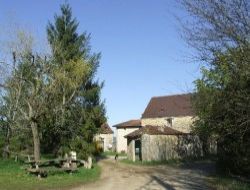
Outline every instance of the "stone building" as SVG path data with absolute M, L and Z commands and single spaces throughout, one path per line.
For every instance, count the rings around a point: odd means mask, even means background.
M 191 105 L 191 94 L 184 94 L 180 95 L 176 95 L 157 97 L 153 97 L 150 101 L 143 114 L 141 120 L 141 128 L 134 131 L 124 136 L 127 138 L 127 146 L 128 158 L 134 161 L 137 160 L 149 161 L 156 160 L 166 160 L 176 158 L 180 158 L 192 156 L 202 156 L 202 145 L 197 137 L 190 134 L 192 124 L 195 118 L 193 112 Z
M 190 127 L 192 124 L 195 117 L 194 118 L 194 113 L 192 109 L 191 102 L 191 94 L 183 94 L 181 95 L 177 95 L 165 96 L 155 97 L 151 98 L 151 99 L 144 112 L 141 119 L 142 126 L 150 125 L 157 126 L 167 126 L 182 132 L 189 133 L 191 129 Z
M 114 133 L 112 129 L 111 129 L 107 123 L 103 123 L 105 124 L 102 124 L 98 133 L 98 134 L 95 135 L 94 140 L 98 143 L 99 147 L 103 149 L 103 151 L 107 151 L 112 150 L 113 142 L 113 133 Z
M 131 120 L 112 126 L 116 128 L 116 151 L 119 152 L 127 152 L 127 138 L 125 138 L 126 135 L 140 128 L 141 126 L 141 120 Z

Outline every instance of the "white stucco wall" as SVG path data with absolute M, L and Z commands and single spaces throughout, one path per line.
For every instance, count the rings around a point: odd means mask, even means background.
M 173 128 L 182 132 L 190 132 L 191 128 L 190 128 L 193 122 L 194 121 L 193 116 L 185 116 L 183 117 L 172 117 L 172 128 Z M 168 126 L 170 127 L 167 121 L 167 119 L 170 117 L 164 117 L 162 118 L 142 118 L 141 120 L 142 126 L 150 125 L 157 126 Z
M 127 138 L 123 137 L 126 135 L 140 128 L 138 127 L 135 127 L 131 128 L 117 128 L 117 134 L 116 149 L 117 152 L 123 152 L 121 151 L 127 152 Z
M 102 140 L 100 139 L 103 138 L 104 142 L 104 144 L 103 151 L 107 151 L 109 150 L 109 146 L 112 145 L 113 147 L 113 134 L 99 134 L 95 136 L 95 140 L 98 141 Z

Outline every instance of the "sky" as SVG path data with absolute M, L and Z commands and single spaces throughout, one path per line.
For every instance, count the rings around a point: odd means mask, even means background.
M 174 0 L 68 0 L 67 2 L 71 5 L 74 17 L 76 17 L 79 23 L 78 33 L 86 31 L 91 34 L 91 40 L 92 52 L 101 52 L 102 56 L 100 62 L 100 66 L 97 75 L 97 79 L 106 82 L 102 91 L 102 98 L 105 103 L 107 112 L 108 122 L 110 126 L 132 119 L 139 119 L 147 105 L 151 97 L 176 94 L 180 94 L 191 92 L 194 88 L 193 81 L 199 77 L 199 66 L 196 62 L 192 62 L 191 58 L 194 51 L 189 47 L 181 36 L 180 26 L 175 16 L 185 17 L 185 13 L 180 9 Z M 8 27 L 10 22 L 15 23 L 19 23 L 34 33 L 40 44 L 46 48 L 46 26 L 49 21 L 53 22 L 55 13 L 59 13 L 60 5 L 66 1 L 54 0 L 42 0 L 38 1 L 30 0 L 0 0 L 0 30 Z

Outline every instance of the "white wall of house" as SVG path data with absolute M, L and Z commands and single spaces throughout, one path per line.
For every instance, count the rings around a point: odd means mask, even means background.
M 103 146 L 103 151 L 107 151 L 112 150 L 113 142 L 113 134 L 99 134 L 95 136 L 95 140 L 99 142 L 100 142 L 102 139 L 104 143 Z
M 116 151 L 119 152 L 123 152 L 121 151 L 127 152 L 127 138 L 123 137 L 126 135 L 138 129 L 139 129 L 139 127 L 135 127 L 131 128 L 127 127 L 128 128 L 117 128 L 117 134 L 116 138 L 117 136 L 116 143 Z
M 169 123 L 168 120 L 170 117 L 154 118 L 142 118 L 141 121 L 142 126 L 150 125 L 157 126 L 168 126 L 179 131 L 184 132 L 190 132 L 191 128 L 190 128 L 194 120 L 193 116 L 183 116 L 181 117 L 171 117 L 172 118 L 172 127 Z

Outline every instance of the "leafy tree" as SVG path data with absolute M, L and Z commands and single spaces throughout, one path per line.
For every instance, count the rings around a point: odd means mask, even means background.
M 54 127 L 49 126 L 45 133 L 45 134 L 48 139 L 50 135 L 56 143 L 54 152 L 58 152 L 58 148 L 67 146 L 73 140 L 77 138 L 86 144 L 92 143 L 93 136 L 96 132 L 97 128 L 105 121 L 105 115 L 104 104 L 100 100 L 100 93 L 103 83 L 94 80 L 99 64 L 100 54 L 94 54 L 90 52 L 90 47 L 89 43 L 90 37 L 86 32 L 80 35 L 77 32 L 78 23 L 75 18 L 72 18 L 72 12 L 69 4 L 61 5 L 61 15 L 56 15 L 54 24 L 49 23 L 47 28 L 48 40 L 52 50 L 52 56 L 54 68 L 54 73 L 52 73 L 52 77 L 55 82 L 56 87 L 54 91 L 52 89 L 53 97 L 57 99 L 52 101 L 57 103 L 52 105 L 58 110 L 55 117 L 50 118 L 53 124 L 55 124 Z M 76 144 L 75 142 L 72 142 L 72 146 Z
M 11 151 L 22 151 L 30 149 L 31 144 L 33 144 L 33 150 L 36 161 L 40 160 L 41 149 L 43 153 L 56 153 L 71 149 L 78 151 L 78 156 L 83 157 L 90 155 L 93 151 L 93 136 L 96 132 L 98 128 L 105 120 L 105 113 L 104 104 L 100 99 L 100 94 L 103 84 L 96 81 L 95 77 L 99 64 L 100 54 L 91 53 L 89 42 L 90 36 L 85 33 L 78 35 L 77 30 L 78 23 L 72 18 L 71 8 L 67 5 L 61 5 L 62 15 L 55 17 L 55 25 L 49 23 L 47 30 L 48 32 L 48 38 L 52 51 L 52 55 L 43 57 L 38 55 L 34 55 L 32 45 L 32 39 L 23 32 L 18 33 L 18 41 L 11 43 L 16 51 L 13 54 L 14 63 L 13 68 L 7 78 L 1 81 L 0 87 L 1 91 L 0 118 L 0 146 L 3 147 L 3 156 L 8 157 Z M 32 135 L 32 142 L 26 137 Z
M 188 43 L 198 50 L 199 59 L 206 64 L 202 67 L 202 78 L 195 81 L 196 87 L 196 91 L 194 99 L 194 105 L 198 118 L 195 124 L 194 130 L 200 135 L 206 145 L 207 139 L 211 137 L 217 140 L 218 149 L 217 153 L 219 166 L 223 167 L 225 171 L 246 174 L 250 174 L 250 154 L 249 150 L 250 128 L 250 69 L 249 65 L 250 61 L 250 43 L 249 39 L 250 31 L 250 17 L 249 12 L 250 6 L 249 1 L 241 0 L 215 1 L 204 0 L 182 0 L 181 3 L 190 15 L 194 17 L 183 26 L 185 36 Z
M 38 119 L 42 112 L 44 87 L 43 80 L 44 73 L 43 72 L 43 63 L 41 58 L 37 56 L 36 59 L 32 54 L 32 37 L 21 31 L 17 33 L 17 40 L 12 43 L 13 47 L 16 44 L 22 44 L 22 46 L 18 46 L 19 48 L 17 52 L 13 52 L 13 68 L 10 76 L 7 78 L 5 80 L 4 88 L 1 88 L 1 97 L 2 103 L 0 108 L 1 112 L 1 128 L 4 133 L 5 142 L 4 145 L 3 156 L 5 157 L 9 156 L 10 152 L 10 147 L 17 151 L 17 147 L 23 147 L 24 141 L 18 143 L 18 139 L 22 138 L 24 134 L 28 131 L 32 132 L 33 139 L 34 155 L 37 162 L 40 158 L 40 140 L 38 126 Z
M 39 57 L 32 56 L 30 52 L 24 52 L 22 56 L 17 60 L 17 67 L 15 71 L 11 77 L 7 80 L 6 85 L 7 87 L 4 106 L 5 108 L 4 119 L 6 127 L 7 125 L 10 129 L 21 130 L 31 129 L 33 140 L 34 156 L 36 161 L 40 160 L 40 131 L 39 133 L 40 124 L 39 122 L 40 118 L 44 113 L 44 109 L 46 86 L 44 83 L 44 64 L 43 60 Z

